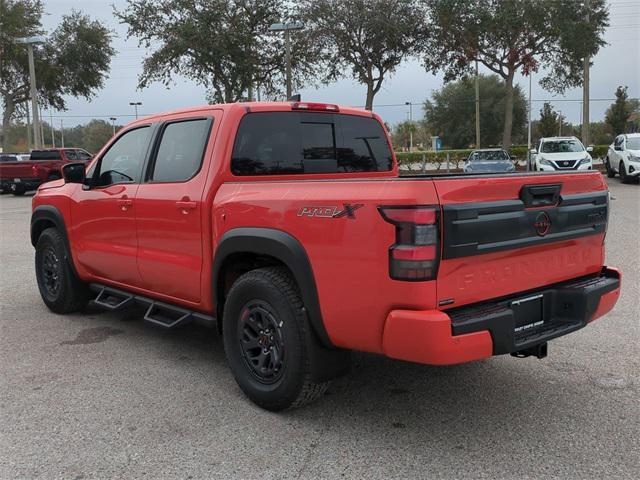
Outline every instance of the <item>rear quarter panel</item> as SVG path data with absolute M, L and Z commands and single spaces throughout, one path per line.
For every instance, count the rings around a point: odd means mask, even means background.
M 384 221 L 377 208 L 381 205 L 394 205 L 438 204 L 432 181 L 399 182 L 391 180 L 334 181 L 269 181 L 224 183 L 219 189 L 214 202 L 213 216 L 215 237 L 219 238 L 226 232 L 237 227 L 258 227 L 279 229 L 292 235 L 303 245 L 310 260 L 315 277 L 323 320 L 330 338 L 335 345 L 366 351 L 380 352 L 384 322 L 389 311 L 395 308 L 422 309 L 434 308 L 436 301 L 435 282 L 402 282 L 389 278 L 388 249 L 395 241 L 395 227 Z M 301 215 L 301 209 L 307 207 L 335 207 L 342 210 L 345 204 L 364 204 L 354 214 L 355 218 L 343 217 L 338 218 Z

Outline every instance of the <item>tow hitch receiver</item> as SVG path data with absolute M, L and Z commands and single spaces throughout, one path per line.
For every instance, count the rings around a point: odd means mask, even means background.
M 548 347 L 546 341 L 545 343 L 539 344 L 520 351 L 513 352 L 511 355 L 518 358 L 526 358 L 530 356 L 534 356 L 541 360 L 547 356 Z

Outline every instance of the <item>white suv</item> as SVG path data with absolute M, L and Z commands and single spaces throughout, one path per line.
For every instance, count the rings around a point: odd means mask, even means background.
M 594 166 L 589 152 L 593 151 L 593 147 L 585 148 L 581 142 L 575 137 L 547 137 L 540 140 L 537 149 L 532 149 L 533 159 L 533 167 L 535 171 L 545 171 L 550 172 L 557 171 L 580 170 L 591 170 Z
M 609 147 L 605 163 L 608 177 L 613 178 L 618 173 L 622 182 L 627 183 L 632 179 L 638 179 L 640 174 L 640 133 L 633 133 L 631 134 L 623 134 L 616 137 L 613 143 Z

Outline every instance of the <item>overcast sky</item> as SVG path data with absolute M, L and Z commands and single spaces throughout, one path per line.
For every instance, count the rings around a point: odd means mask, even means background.
M 142 101 L 141 113 L 148 114 L 206 103 L 204 88 L 186 79 L 178 78 L 175 84 L 168 88 L 158 83 L 142 90 L 135 88 L 145 51 L 138 47 L 136 39 L 126 39 L 126 26 L 120 25 L 113 15 L 113 5 L 122 10 L 126 5 L 126 0 L 45 0 L 44 28 L 51 32 L 60 21 L 61 16 L 76 8 L 101 21 L 116 33 L 113 43 L 117 53 L 112 62 L 110 76 L 104 87 L 90 103 L 83 99 L 69 98 L 67 112 L 53 112 L 54 116 L 63 117 L 65 127 L 82 123 L 94 118 L 118 117 L 117 123 L 127 123 L 133 114 L 133 107 L 129 106 L 129 101 Z M 605 35 L 606 45 L 594 59 L 591 74 L 591 121 L 602 120 L 618 85 L 627 85 L 629 97 L 640 97 L 640 0 L 610 0 L 610 26 Z M 443 87 L 442 76 L 426 73 L 418 61 L 409 61 L 387 80 L 375 99 L 374 109 L 389 123 L 395 124 L 408 118 L 409 112 L 405 102 L 413 102 L 413 119 L 422 117 L 422 104 L 432 91 Z M 365 87 L 349 80 L 344 80 L 316 89 L 301 90 L 303 99 L 359 106 L 364 105 Z M 557 110 L 562 111 L 570 123 L 580 123 L 582 89 L 569 90 L 562 96 L 555 96 L 541 88 L 536 82 L 544 75 L 540 72 L 533 77 L 533 117 L 537 117 L 543 100 L 551 100 Z M 520 76 L 515 79 L 527 93 L 528 79 Z M 49 111 L 42 114 L 49 121 Z

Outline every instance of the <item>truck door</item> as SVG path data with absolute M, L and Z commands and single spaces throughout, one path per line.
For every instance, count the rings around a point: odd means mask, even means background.
M 137 268 L 137 250 L 138 246 L 135 224 L 135 199 L 151 137 L 151 124 L 134 128 L 120 135 L 104 154 L 96 161 L 88 175 L 91 177 L 89 188 L 78 188 L 72 195 L 71 215 L 73 224 L 71 239 L 79 262 L 92 274 L 103 279 L 117 282 L 126 286 L 140 286 L 141 280 Z
M 141 184 L 136 197 L 137 235 L 139 243 L 138 256 L 138 268 L 146 289 L 175 300 L 197 303 L 201 300 L 201 278 L 203 262 L 203 224 L 207 212 L 203 205 L 203 199 L 212 149 L 216 118 L 220 113 L 208 111 L 201 116 L 190 116 L 169 120 L 160 126 L 153 153 L 150 159 L 145 181 Z

